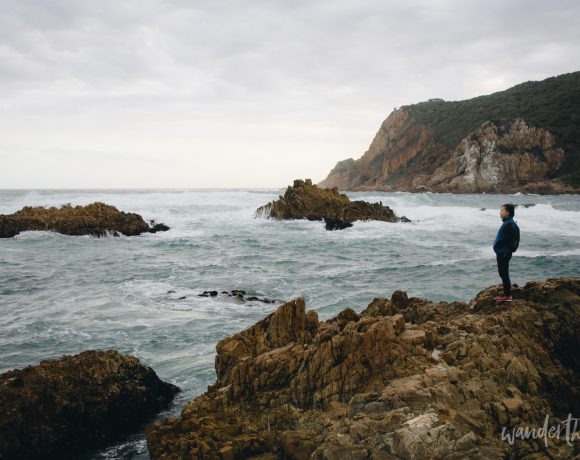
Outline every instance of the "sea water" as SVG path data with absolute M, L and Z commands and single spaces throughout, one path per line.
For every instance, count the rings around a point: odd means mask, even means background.
M 215 380 L 214 362 L 216 342 L 261 320 L 283 302 L 303 295 L 308 309 L 314 309 L 323 321 L 347 307 L 362 311 L 376 297 L 390 297 L 394 289 L 438 301 L 468 301 L 483 288 L 500 282 L 491 245 L 500 224 L 499 209 L 504 202 L 519 203 L 515 218 L 521 230 L 521 244 L 510 265 L 512 282 L 523 286 L 527 281 L 566 276 L 580 276 L 580 196 L 412 194 L 408 193 L 347 193 L 351 199 L 381 202 L 412 223 L 356 222 L 352 228 L 326 232 L 323 221 L 278 221 L 254 217 L 255 209 L 278 197 L 284 189 L 222 190 L 0 190 L 0 214 L 12 213 L 25 206 L 85 205 L 99 200 L 172 227 L 168 232 L 130 237 L 72 237 L 49 232 L 26 232 L 10 239 L 0 239 L 0 372 L 91 349 L 113 348 L 138 357 L 164 380 L 178 385 L 183 391 L 164 415 L 179 414 L 185 402 L 204 392 Z M 114 446 L 91 454 L 90 458 L 148 458 L 144 435 L 139 432 Z M 273 304 L 240 301 L 229 296 L 199 297 L 204 290 L 229 291 L 236 289 L 278 300 Z

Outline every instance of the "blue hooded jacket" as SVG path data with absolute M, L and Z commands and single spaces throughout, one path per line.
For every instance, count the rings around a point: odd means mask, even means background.
M 502 219 L 503 222 L 501 226 L 498 231 L 493 244 L 493 249 L 496 254 L 507 254 L 511 255 L 511 242 L 513 235 L 513 223 L 514 225 L 513 217 L 509 216 Z

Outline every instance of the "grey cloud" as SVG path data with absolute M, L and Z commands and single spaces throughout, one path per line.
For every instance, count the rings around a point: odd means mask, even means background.
M 446 66 L 458 66 L 463 71 L 501 61 L 503 72 L 525 66 L 525 58 L 547 43 L 578 39 L 577 27 L 570 17 L 579 15 L 580 7 L 571 2 L 474 2 L 456 1 L 432 2 L 420 1 L 399 3 L 374 1 L 342 2 L 284 2 L 278 1 L 178 2 L 135 1 L 131 2 L 54 0 L 25 1 L 10 3 L 3 16 L 0 78 L 21 88 L 66 79 L 83 82 L 99 91 L 123 87 L 134 82 L 152 80 L 201 98 L 234 99 L 274 94 L 295 96 L 295 91 L 320 93 L 335 87 L 357 87 L 355 96 L 368 95 L 369 89 L 381 88 L 381 81 L 400 85 L 409 75 L 439 72 Z
M 58 126 L 67 126 L 67 118 L 84 121 L 83 129 L 90 133 L 92 123 L 104 127 L 113 120 L 124 120 L 129 125 L 198 124 L 202 126 L 241 126 L 260 127 L 265 138 L 282 123 L 300 130 L 310 125 L 328 133 L 363 133 L 367 143 L 382 120 L 394 107 L 434 97 L 462 99 L 503 89 L 523 81 L 543 78 L 578 69 L 580 2 L 569 0 L 542 1 L 538 0 L 420 0 L 404 1 L 364 0 L 211 0 L 0 0 L 0 126 L 22 119 L 21 132 L 44 119 L 63 120 Z M 15 136 L 2 142 L 19 143 Z

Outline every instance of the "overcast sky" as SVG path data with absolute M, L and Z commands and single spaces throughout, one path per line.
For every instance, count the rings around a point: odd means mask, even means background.
M 455 101 L 506 89 L 516 84 L 580 70 L 580 1 L 571 1 L 366 0 L 210 0 L 0 0 L 0 188 L 154 187 L 175 188 L 218 187 L 284 187 L 299 177 L 322 181 L 337 161 L 363 155 L 380 125 L 394 107 L 437 97 Z

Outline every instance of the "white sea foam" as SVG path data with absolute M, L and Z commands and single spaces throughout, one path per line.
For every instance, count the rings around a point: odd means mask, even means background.
M 569 249 L 571 250 L 557 251 L 542 251 L 520 250 L 517 251 L 517 257 L 527 257 L 531 258 L 542 257 L 567 257 L 580 256 L 580 249 Z
M 395 289 L 437 300 L 468 300 L 483 288 L 499 282 L 491 244 L 500 225 L 499 206 L 509 201 L 536 206 L 516 208 L 516 216 L 523 240 L 514 258 L 514 282 L 521 284 L 530 279 L 578 275 L 580 264 L 580 196 L 410 194 L 406 193 L 349 193 L 350 198 L 381 202 L 414 221 L 409 223 L 357 222 L 347 230 L 327 232 L 322 221 L 254 219 L 254 210 L 279 196 L 284 190 L 263 190 L 63 191 L 0 191 L 0 213 L 11 213 L 27 205 L 87 204 L 98 200 L 171 226 L 171 231 L 134 237 L 118 238 L 69 237 L 49 232 L 25 232 L 15 238 L 0 240 L 0 306 L 4 321 L 0 324 L 0 360 L 3 370 L 34 363 L 39 357 L 52 357 L 85 349 L 115 347 L 124 352 L 132 352 L 149 364 L 166 380 L 180 382 L 186 399 L 193 393 L 203 391 L 215 378 L 214 362 L 215 342 L 249 326 L 275 310 L 279 303 L 241 302 L 227 296 L 199 297 L 204 290 L 229 291 L 240 288 L 251 294 L 285 301 L 303 295 L 308 308 L 318 311 L 322 320 L 349 306 L 360 312 L 375 297 L 389 297 Z

